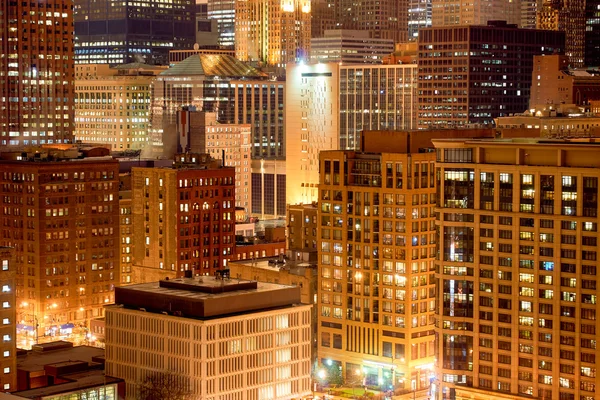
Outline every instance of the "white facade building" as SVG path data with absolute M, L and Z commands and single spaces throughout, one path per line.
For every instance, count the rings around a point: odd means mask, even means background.
M 366 64 L 345 65 L 337 63 L 324 63 L 309 65 L 288 65 L 286 79 L 287 88 L 285 105 L 286 135 L 286 195 L 288 204 L 308 204 L 317 201 L 317 189 L 319 181 L 319 152 L 325 150 L 354 150 L 360 147 L 361 134 L 362 130 L 407 130 L 416 129 L 417 101 L 417 64 L 370 65 Z
M 200 399 L 263 400 L 300 398 L 311 394 L 310 380 L 311 366 L 311 305 L 300 305 L 300 288 L 266 283 L 205 277 L 200 278 L 181 278 L 118 288 L 115 306 L 106 308 L 106 374 L 124 379 L 127 386 L 127 399 L 134 399 L 140 383 L 149 377 L 165 374 L 175 375 L 178 385 Z

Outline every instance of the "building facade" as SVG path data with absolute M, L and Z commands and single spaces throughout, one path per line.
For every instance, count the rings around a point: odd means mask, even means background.
M 312 63 L 325 62 L 334 62 L 350 64 L 362 63 L 371 64 L 381 64 L 384 57 L 387 56 L 394 51 L 394 41 L 391 39 L 377 39 L 369 37 L 369 32 L 365 31 L 335 30 L 325 30 L 323 37 L 311 38 L 311 48 L 310 57 Z
M 0 28 L 5 42 L 0 51 L 1 94 L 3 107 L 0 113 L 0 148 L 19 147 L 72 142 L 74 127 L 74 82 L 73 5 L 72 0 L 51 0 L 43 2 L 2 1 L 0 5 Z M 37 25 L 52 26 L 46 29 L 31 29 Z
M 160 74 L 154 83 L 152 89 L 150 128 L 149 132 L 153 155 L 162 155 L 164 143 L 172 145 L 177 135 L 177 112 L 183 107 L 194 107 L 199 111 L 217 113 L 217 122 L 225 124 L 250 124 L 252 132 L 252 157 L 258 157 L 283 159 L 285 155 L 284 124 L 284 108 L 285 82 L 268 80 L 266 76 L 250 66 L 227 55 L 199 54 L 190 57 Z
M 458 25 L 487 25 L 489 21 L 494 21 L 500 18 L 510 24 L 520 24 L 521 20 L 521 12 L 522 2 L 511 0 L 506 1 L 500 0 L 477 0 L 468 4 L 464 4 L 459 1 L 453 0 L 448 2 L 441 0 L 432 0 L 432 22 L 430 26 L 435 28 L 440 27 Z
M 376 65 L 340 65 L 336 63 L 322 64 L 288 66 L 287 72 L 286 115 L 286 143 L 287 185 L 286 192 L 288 204 L 309 204 L 317 200 L 317 187 L 319 180 L 319 152 L 325 150 L 348 149 L 358 149 L 360 142 L 360 131 L 368 130 L 416 129 L 417 95 L 417 64 Z
M 146 147 L 148 143 L 148 127 L 150 103 L 150 88 L 155 75 L 164 69 L 140 64 L 126 64 L 111 68 L 106 64 L 78 64 L 76 68 L 75 93 L 75 140 L 84 143 L 107 145 L 114 151 L 135 150 L 140 150 Z
M 434 261 L 436 250 L 434 152 L 420 152 L 410 144 L 409 134 L 397 132 L 383 132 L 376 136 L 377 144 L 366 153 L 354 151 L 322 151 L 320 158 L 320 169 L 318 229 L 319 241 L 318 351 L 319 361 L 329 376 L 341 371 L 340 379 L 351 385 L 378 386 L 382 390 L 417 390 L 429 387 L 434 361 L 434 318 L 436 290 L 434 278 Z
M 544 1 L 541 8 L 537 11 L 537 29 L 561 31 L 565 32 L 565 39 L 564 54 L 568 56 L 571 67 L 581 68 L 585 66 L 584 62 L 586 46 L 586 1 L 573 1 L 553 0 L 551 1 Z
M 218 44 L 222 46 L 233 47 L 235 43 L 235 25 L 236 17 L 235 0 L 209 0 L 207 3 L 207 15 L 208 19 L 217 21 Z
M 286 182 L 288 178 L 286 171 L 287 162 L 283 160 L 257 159 L 252 159 L 252 166 L 251 188 L 252 198 L 252 215 L 261 219 L 272 219 L 285 217 L 286 213 Z
M 152 0 L 141 2 L 127 0 L 116 3 L 110 0 L 74 0 L 75 34 L 75 62 L 79 64 L 106 64 L 117 65 L 135 62 L 143 62 L 154 65 L 168 65 L 168 51 L 174 49 L 192 49 L 196 39 L 196 30 L 195 3 L 191 0 Z
M 183 275 L 184 271 L 191 271 L 195 274 L 212 275 L 214 271 L 224 267 L 235 251 L 235 185 L 235 169 L 231 167 L 222 167 L 220 163 L 206 154 L 196 154 L 190 153 L 176 156 L 173 168 L 132 168 L 133 264 L 158 271 Z
M 15 256 L 17 311 L 24 321 L 19 327 L 21 331 L 35 332 L 34 337 L 45 335 L 64 335 L 87 323 L 90 318 L 103 316 L 103 305 L 114 302 L 114 287 L 120 283 L 119 250 L 118 164 L 111 157 L 101 156 L 87 160 L 81 152 L 57 151 L 40 149 L 35 153 L 29 153 L 24 158 L 21 152 L 12 160 L 0 162 L 3 201 L 1 245 L 13 247 Z M 107 154 L 106 150 L 95 155 Z M 86 155 L 94 155 L 92 150 Z
M 1 265 L 0 284 L 2 287 L 2 291 L 0 295 L 0 300 L 3 306 L 0 312 L 0 317 L 3 321 L 0 333 L 3 339 L 0 348 L 2 355 L 0 362 L 0 367 L 2 371 L 0 375 L 0 391 L 5 392 L 15 391 L 17 384 L 17 341 L 16 328 L 20 321 L 24 322 L 32 316 L 25 315 L 17 315 L 18 305 L 16 295 L 16 272 L 13 253 L 14 249 L 7 247 L 0 247 L 0 261 Z
M 216 113 L 207 113 L 188 110 L 183 110 L 178 112 L 179 118 L 178 128 L 179 138 L 179 152 L 203 153 L 208 154 L 214 159 L 223 160 L 224 166 L 235 167 L 235 206 L 240 207 L 247 211 L 251 211 L 251 130 L 249 125 L 221 124 L 216 121 Z
M 266 3 L 258 0 L 235 1 L 235 46 L 236 58 L 242 61 L 248 61 L 260 63 L 264 65 L 284 69 L 286 64 L 308 59 L 310 50 L 311 20 L 311 2 L 307 0 L 291 0 L 283 2 L 270 0 Z
M 126 380 L 127 388 L 127 399 L 136 399 L 139 383 L 150 377 L 173 371 L 174 377 L 172 390 L 190 393 L 194 398 L 289 399 L 311 395 L 310 369 L 311 323 L 310 312 L 312 305 L 300 305 L 300 288 L 273 284 L 205 277 L 201 280 L 193 278 L 180 278 L 147 284 L 128 286 L 117 292 L 117 306 L 107 308 L 106 327 L 106 373 Z M 170 301 L 171 307 L 161 307 L 160 302 Z
M 500 21 L 496 21 L 485 26 L 460 26 L 423 29 L 419 34 L 418 65 L 419 90 L 418 97 L 418 127 L 422 129 L 476 126 L 491 126 L 494 118 L 525 111 L 528 107 L 533 68 L 533 56 L 545 54 L 562 54 L 564 47 L 564 32 L 521 29 Z
M 584 66 L 589 67 L 600 67 L 600 56 L 598 55 L 600 51 L 600 3 L 597 1 L 592 1 L 590 0 L 585 2 L 585 47 Z
M 597 304 L 597 242 L 599 166 L 595 142 L 547 141 L 541 140 L 481 140 L 433 140 L 437 152 L 436 175 L 439 179 L 437 201 L 440 258 L 436 259 L 437 300 L 436 351 L 436 381 L 441 387 L 434 398 L 463 398 L 484 399 L 499 398 L 578 399 L 591 400 L 599 383 L 596 372 Z

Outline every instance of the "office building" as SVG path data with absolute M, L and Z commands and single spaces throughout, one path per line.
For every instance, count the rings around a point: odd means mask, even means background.
M 235 1 L 235 46 L 236 58 L 242 61 L 253 62 L 283 70 L 287 63 L 305 61 L 309 58 L 311 27 L 311 0 L 291 0 L 284 2 L 272 0 L 265 2 L 257 0 Z
M 549 1 L 544 1 L 537 14 L 537 29 L 560 31 L 565 32 L 565 37 L 564 54 L 568 56 L 570 65 L 576 68 L 580 68 L 585 66 L 584 62 L 586 46 L 586 2 L 579 0 L 572 1 L 554 0 Z
M 118 288 L 116 306 L 106 308 L 106 374 L 124 379 L 127 386 L 127 399 L 135 399 L 138 384 L 151 377 L 170 370 L 175 377 L 172 390 L 184 390 L 195 398 L 278 399 L 289 399 L 312 395 L 310 378 L 311 334 L 310 305 L 301 304 L 300 288 L 246 280 L 229 279 L 225 271 L 222 277 L 179 278 Z
M 584 65 L 587 67 L 600 67 L 600 3 L 597 1 L 592 1 L 590 0 L 585 2 L 585 48 Z
M 379 386 L 381 390 L 419 390 L 429 387 L 434 359 L 435 296 L 434 261 L 436 253 L 435 207 L 436 203 L 435 154 L 422 146 L 431 147 L 430 137 L 425 133 L 387 132 L 365 132 L 361 151 L 321 151 L 320 166 L 318 229 L 319 241 L 318 351 L 319 363 L 332 374 L 338 369 L 347 385 Z
M 600 74 L 591 70 L 571 68 L 569 64 L 569 57 L 564 55 L 546 55 L 544 56 L 534 56 L 534 62 L 532 74 L 532 82 L 529 105 L 530 109 L 543 107 L 544 106 L 565 104 L 575 104 L 581 106 L 587 105 L 590 101 L 600 99 Z
M 311 3 L 311 39 L 323 37 L 326 31 L 336 29 L 337 24 L 335 15 L 335 8 L 330 0 L 313 0 Z
M 235 207 L 240 207 L 247 211 L 251 211 L 251 130 L 250 125 L 221 124 L 216 121 L 216 113 L 201 112 L 184 108 L 178 112 L 179 122 L 177 128 L 178 134 L 178 152 L 204 153 L 210 155 L 213 159 L 223 160 L 225 166 L 235 167 Z
M 435 28 L 444 27 L 470 25 L 486 25 L 492 21 L 496 21 L 500 18 L 508 23 L 517 25 L 521 23 L 521 12 L 522 2 L 514 0 L 477 0 L 467 5 L 455 0 L 450 1 L 436 0 L 431 0 L 432 6 L 432 22 L 430 26 Z
M 86 345 L 73 347 L 73 343 L 64 341 L 54 341 L 33 346 L 32 351 L 19 354 L 17 368 L 19 376 L 17 391 L 13 392 L 15 399 L 50 400 L 75 399 L 119 399 L 124 397 L 125 382 L 121 379 L 108 376 L 104 374 L 104 350 L 99 348 Z
M 73 139 L 74 98 L 73 39 L 73 4 L 71 0 L 50 0 L 42 2 L 11 1 L 0 1 L 0 29 L 4 43 L 0 51 L 0 65 L 2 108 L 0 112 L 0 148 L 8 147 L 19 148 L 46 144 L 71 143 Z M 28 29 L 29 26 L 50 26 L 50 28 Z
M 33 337 L 63 335 L 74 332 L 91 318 L 103 315 L 103 306 L 114 301 L 114 286 L 120 283 L 119 260 L 118 162 L 108 155 L 108 150 L 100 148 L 59 150 L 38 148 L 30 153 L 3 153 L 0 164 L 3 201 L 1 245 L 14 248 L 17 289 L 17 313 L 23 316 L 17 333 L 33 332 Z
M 76 66 L 75 93 L 75 140 L 81 143 L 97 144 L 107 146 L 114 151 L 141 150 L 148 145 L 148 124 L 150 104 L 150 88 L 155 75 L 166 68 L 151 66 L 144 64 L 135 63 L 110 67 L 106 64 L 80 64 Z
M 252 197 L 252 215 L 262 220 L 269 219 L 284 218 L 286 214 L 286 183 L 288 176 L 286 170 L 287 163 L 285 160 L 261 159 L 252 159 L 252 181 L 251 185 Z
M 525 29 L 535 29 L 537 25 L 537 15 L 538 11 L 542 9 L 543 4 L 543 0 L 521 0 L 521 19 L 519 27 Z
M 134 267 L 139 266 L 147 269 L 148 273 L 181 275 L 187 270 L 202 275 L 213 275 L 214 271 L 223 267 L 235 252 L 235 200 L 234 193 L 235 169 L 231 167 L 222 167 L 221 162 L 213 159 L 207 154 L 188 153 L 175 156 L 174 167 L 154 168 L 132 168 L 132 194 L 133 242 L 132 247 Z
M 196 39 L 196 30 L 195 3 L 191 0 L 150 0 L 142 2 L 127 0 L 116 2 L 109 0 L 75 0 L 74 5 L 75 33 L 75 62 L 79 64 L 107 64 L 116 65 L 139 62 L 155 65 L 168 65 L 168 50 L 177 49 L 192 49 Z
M 209 0 L 207 3 L 207 18 L 213 20 L 217 21 L 218 43 L 220 46 L 233 47 L 235 43 L 236 4 L 235 0 Z
M 16 390 L 17 376 L 16 364 L 17 354 L 17 341 L 16 328 L 20 321 L 25 321 L 32 317 L 27 315 L 17 315 L 16 282 L 16 268 L 14 261 L 13 249 L 8 247 L 0 247 L 0 262 L 1 266 L 0 283 L 2 287 L 2 291 L 0 295 L 0 300 L 3 305 L 0 316 L 3 322 L 0 332 L 3 339 L 0 346 L 0 352 L 2 352 L 2 357 L 0 360 L 0 367 L 2 370 L 0 377 L 0 391 L 5 392 Z
M 381 64 L 383 58 L 394 51 L 394 41 L 391 39 L 377 39 L 369 37 L 369 32 L 365 31 L 333 30 L 325 30 L 323 37 L 311 38 L 311 60 L 313 63 L 324 62 L 339 62 L 347 64 L 365 63 L 370 64 Z
M 288 66 L 287 77 L 288 88 L 286 94 L 286 144 L 287 184 L 286 192 L 288 204 L 309 204 L 317 200 L 317 187 L 319 180 L 318 162 L 319 152 L 323 150 L 348 149 L 357 149 L 360 142 L 360 131 L 368 130 L 416 129 L 417 95 L 417 64 L 371 65 L 340 65 L 336 63 L 323 64 Z
M 149 135 L 154 155 L 162 155 L 163 141 L 169 141 L 176 136 L 176 112 L 185 106 L 191 106 L 200 111 L 217 113 L 217 122 L 227 124 L 250 124 L 252 131 L 252 157 L 284 158 L 284 108 L 285 82 L 281 81 L 268 80 L 266 75 L 228 55 L 220 55 L 198 54 L 190 57 L 158 75 L 153 87 L 151 106 L 151 123 Z
M 435 398 L 507 399 L 511 398 L 564 399 L 594 400 L 598 383 L 596 355 L 597 323 L 597 242 L 599 165 L 595 140 L 551 140 L 545 139 L 491 140 L 459 140 L 439 139 L 433 141 L 437 152 L 439 256 L 436 260 L 437 302 L 437 347 L 436 380 L 442 388 Z
M 229 263 L 230 275 L 235 279 L 250 280 L 292 286 L 300 288 L 300 303 L 308 305 L 312 305 L 311 310 L 311 322 L 310 324 L 312 341 L 311 344 L 311 365 L 314 365 L 317 360 L 317 325 L 318 327 L 316 302 L 317 296 L 317 267 L 316 262 L 311 263 L 300 260 L 294 260 L 286 259 L 282 256 L 273 257 L 250 260 L 242 260 Z
M 432 26 L 432 0 L 409 0 L 408 7 L 408 41 L 417 41 L 419 29 L 427 28 Z
M 523 112 L 528 108 L 533 68 L 533 56 L 545 54 L 561 54 L 564 47 L 564 32 L 523 29 L 497 21 L 484 26 L 462 26 L 422 29 L 419 35 L 418 72 L 419 86 L 418 105 L 418 127 L 423 129 L 432 128 L 479 126 L 490 126 L 495 118 Z
M 408 33 L 408 3 L 391 0 L 355 2 L 347 0 L 328 0 L 329 6 L 333 8 L 335 17 L 336 29 L 353 30 L 359 30 L 369 32 L 370 37 L 378 39 L 390 39 L 397 43 L 406 42 Z

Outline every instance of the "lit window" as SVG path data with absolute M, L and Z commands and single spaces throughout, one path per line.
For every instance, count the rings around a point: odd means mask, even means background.
M 5 383 L 3 387 L 4 387 L 4 390 L 8 390 L 10 389 L 10 385 L 9 383 Z
M 4 336 L 3 334 L 3 340 L 4 342 L 8 342 L 11 341 L 11 336 L 9 334 L 5 334 Z
M 3 352 L 3 356 L 6 357 L 10 357 L 10 351 L 6 350 Z
M 3 308 L 10 308 L 10 303 L 6 301 L 4 302 L 3 303 Z
M 7 293 L 5 292 L 10 292 L 11 290 L 10 291 L 10 286 L 8 285 L 3 285 L 2 288 L 2 292 Z
M 3 318 L 3 325 L 7 325 L 11 323 L 10 322 L 9 318 Z
M 5 367 L 4 369 L 4 373 L 6 374 L 10 373 L 10 367 Z

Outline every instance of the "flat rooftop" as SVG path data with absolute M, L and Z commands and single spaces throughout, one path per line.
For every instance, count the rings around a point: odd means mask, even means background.
M 185 277 L 148 283 L 119 287 L 115 288 L 115 304 L 131 309 L 138 309 L 142 311 L 160 313 L 195 319 L 210 319 L 232 315 L 249 313 L 284 307 L 289 307 L 301 303 L 300 288 L 292 286 L 246 280 L 203 276 L 190 278 Z
M 122 379 L 106 376 L 103 369 L 99 370 L 92 370 L 69 374 L 60 375 L 60 378 L 69 380 L 70 381 L 45 387 L 37 388 L 15 392 L 13 394 L 22 398 L 37 399 L 55 395 L 63 394 L 76 391 L 80 391 L 88 388 L 99 387 L 116 383 L 123 382 Z
M 17 357 L 17 369 L 31 372 L 38 371 L 43 371 L 46 365 L 52 365 L 63 366 L 75 362 L 79 362 L 96 363 L 95 359 L 103 359 L 105 353 L 104 349 L 91 346 L 82 346 L 68 347 L 67 343 L 72 344 L 68 342 L 57 341 L 56 342 L 40 344 L 40 351 L 33 350 L 28 352 L 24 355 Z M 62 345 L 64 342 L 65 346 Z
M 239 265 L 273 271 L 287 273 L 292 275 L 305 276 L 306 270 L 308 269 L 316 271 L 317 262 L 313 263 L 302 260 L 294 260 L 286 259 L 282 262 L 279 257 L 268 257 L 266 258 L 229 261 L 228 265 Z

